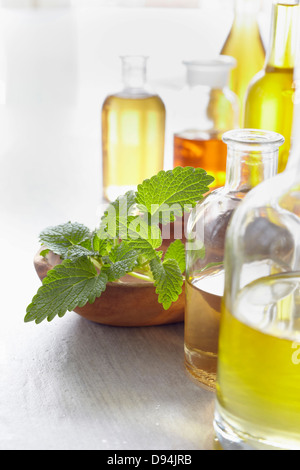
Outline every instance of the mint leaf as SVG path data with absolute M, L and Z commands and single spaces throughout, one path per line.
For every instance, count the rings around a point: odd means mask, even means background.
M 66 259 L 75 260 L 82 257 L 94 256 L 98 256 L 98 252 L 91 250 L 80 245 L 72 245 L 67 249 L 65 255 L 64 253 L 64 258 Z
M 133 214 L 133 210 L 135 206 L 135 191 L 128 191 L 125 195 L 118 197 L 114 202 L 110 203 L 101 220 L 100 229 L 99 227 L 98 236 L 100 239 L 107 238 L 118 238 L 123 239 L 127 238 L 128 233 L 127 231 L 128 223 L 135 218 L 135 214 Z
M 45 258 L 46 258 L 50 251 L 49 249 L 45 249 L 40 252 L 40 256 L 44 257 Z
M 165 224 L 174 221 L 177 216 L 183 216 L 183 211 L 193 207 L 201 199 L 203 194 L 209 191 L 208 185 L 212 183 L 214 178 L 206 173 L 206 171 L 200 168 L 186 167 L 177 167 L 172 170 L 166 171 L 161 171 L 156 175 L 151 178 L 144 181 L 138 187 L 136 199 L 138 209 L 143 212 L 148 212 L 153 220 L 160 221 Z
M 41 286 L 26 311 L 25 322 L 35 321 L 37 324 L 42 322 L 46 317 L 50 322 L 57 314 L 60 318 L 68 311 L 72 311 L 76 307 L 83 307 L 87 302 L 92 303 L 99 297 L 106 287 L 107 277 L 105 273 L 98 273 L 93 264 L 88 258 L 81 258 L 75 261 L 65 260 L 61 264 L 56 266 L 49 271 Z
M 138 216 L 131 220 L 128 229 L 128 236 L 127 241 L 132 249 L 138 250 L 143 256 L 149 260 L 153 259 L 157 254 L 156 249 L 160 247 L 162 243 L 162 240 L 160 228 L 156 225 L 149 225 L 142 217 Z
M 131 249 L 141 251 L 146 259 L 151 259 L 156 256 L 156 248 L 160 247 L 162 243 L 161 232 L 157 224 L 150 226 L 148 223 L 147 217 L 136 215 L 135 192 L 129 191 L 124 196 L 120 196 L 117 200 L 111 203 L 105 212 L 102 218 L 100 227 L 97 236 L 101 239 L 108 237 L 112 239 L 120 239 L 126 241 L 130 244 Z
M 61 256 L 61 258 L 66 258 L 68 255 L 68 249 L 74 245 L 81 245 L 88 249 L 90 248 L 90 230 L 82 224 L 68 222 L 68 223 L 52 227 L 47 228 L 40 233 L 40 242 L 56 254 Z
M 122 242 L 119 246 L 113 248 L 109 254 L 109 261 L 111 264 L 108 269 L 105 270 L 109 281 L 114 281 L 122 277 L 129 272 L 131 272 L 137 263 L 138 253 L 134 250 L 126 243 Z
M 128 191 L 124 196 L 121 196 L 115 201 L 110 204 L 102 217 L 100 227 L 97 233 L 98 239 L 103 239 L 107 238 L 127 241 L 132 250 L 136 250 L 148 260 L 153 259 L 157 254 L 156 249 L 160 247 L 162 243 L 161 231 L 158 225 L 150 225 L 146 215 L 136 215 L 136 203 L 135 199 L 136 193 L 132 191 Z
M 127 274 L 154 282 L 159 301 L 166 310 L 177 300 L 182 291 L 183 279 L 182 274 L 185 270 L 185 251 L 183 243 L 179 240 L 171 243 L 164 256 L 162 251 L 158 251 L 162 243 L 162 234 L 159 224 L 173 222 L 177 216 L 182 216 L 184 211 L 189 211 L 203 197 L 214 178 L 200 168 L 178 167 L 169 171 L 162 171 L 138 186 L 137 192 L 130 191 L 109 205 L 101 220 L 99 230 L 92 232 L 82 224 L 69 222 L 55 227 L 49 227 L 41 232 L 42 255 L 46 256 L 50 250 L 62 258 L 62 263 L 50 270 L 26 311 L 25 321 L 41 322 L 47 318 L 49 322 L 56 316 L 62 317 L 77 306 L 82 307 L 88 302 L 93 303 L 106 288 L 107 281 L 116 281 Z
M 172 259 L 176 260 L 180 269 L 182 273 L 185 271 L 186 267 L 185 250 L 185 246 L 183 242 L 182 241 L 178 239 L 171 243 L 168 248 L 166 252 L 164 258 L 164 262 L 168 259 Z
M 178 264 L 176 260 L 172 259 L 168 259 L 162 263 L 158 258 L 155 258 L 150 261 L 150 266 L 153 276 L 154 280 L 154 284 L 156 288 L 156 292 L 158 295 L 158 302 L 162 304 L 166 311 L 171 305 L 171 304 L 177 300 L 182 291 L 183 279 L 181 271 Z
M 97 233 L 94 233 L 93 235 L 91 245 L 92 243 L 92 248 L 97 254 L 97 256 L 102 256 L 108 253 L 109 249 L 110 249 L 111 245 L 108 239 L 104 238 L 100 238 Z

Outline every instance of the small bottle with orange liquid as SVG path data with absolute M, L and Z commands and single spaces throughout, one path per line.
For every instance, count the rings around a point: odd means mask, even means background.
M 186 71 L 186 85 L 180 94 L 178 103 L 181 125 L 181 130 L 174 135 L 174 166 L 185 166 L 200 167 L 204 169 L 216 179 L 210 188 L 220 187 L 224 185 L 226 176 L 226 164 L 227 148 L 222 139 L 222 135 L 227 131 L 238 127 L 239 115 L 239 106 L 237 97 L 228 87 L 230 70 L 236 65 L 235 59 L 229 56 L 220 56 L 215 59 L 196 61 L 185 61 Z

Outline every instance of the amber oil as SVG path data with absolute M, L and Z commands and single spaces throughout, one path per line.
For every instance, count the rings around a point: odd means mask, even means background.
M 215 179 L 210 188 L 211 189 L 224 186 L 226 178 L 226 170 L 227 148 L 226 144 L 220 139 L 209 134 L 200 136 L 198 132 L 184 132 L 186 133 L 174 134 L 174 166 L 191 166 L 195 168 L 199 167 L 204 169 L 215 178 Z

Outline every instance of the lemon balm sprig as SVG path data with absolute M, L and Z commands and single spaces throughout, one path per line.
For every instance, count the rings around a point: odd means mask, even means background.
M 203 169 L 188 167 L 176 167 L 175 169 L 161 172 L 139 185 L 136 192 L 131 190 L 109 205 L 102 218 L 98 229 L 92 231 L 82 224 L 70 222 L 43 230 L 39 236 L 43 248 L 41 254 L 46 257 L 50 250 L 61 257 L 61 263 L 50 270 L 26 310 L 25 322 L 35 321 L 37 324 L 46 319 L 50 321 L 57 316 L 62 317 L 69 311 L 95 301 L 105 290 L 108 282 L 120 282 L 126 274 L 154 283 L 159 301 L 166 310 L 177 300 L 182 291 L 185 268 L 185 247 L 181 240 L 177 239 L 170 244 L 166 252 L 161 251 L 162 239 L 161 227 L 175 220 L 196 205 L 207 191 L 214 178 L 206 173 Z

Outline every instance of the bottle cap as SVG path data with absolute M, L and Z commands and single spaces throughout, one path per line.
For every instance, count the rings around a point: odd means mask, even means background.
M 236 67 L 237 63 L 236 59 L 230 56 L 220 55 L 213 59 L 193 60 L 186 60 L 182 62 L 187 68 L 187 83 L 191 86 L 201 85 L 216 88 L 224 88 L 228 83 L 229 74 L 230 70 Z
M 292 6 L 299 5 L 300 1 L 300 0 L 279 0 L 275 2 L 275 4 L 280 5 L 288 6 Z

